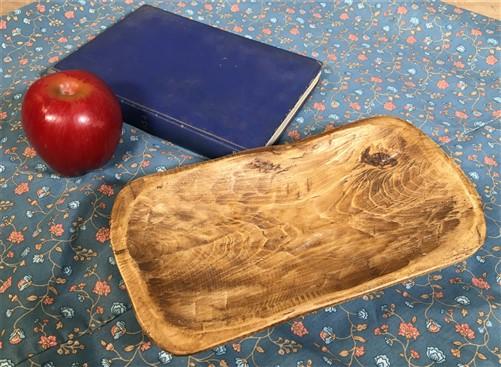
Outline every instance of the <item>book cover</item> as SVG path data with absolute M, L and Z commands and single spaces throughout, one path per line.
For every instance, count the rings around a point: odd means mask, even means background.
M 84 69 L 96 74 L 108 84 L 120 100 L 125 122 L 205 156 L 214 157 L 249 148 L 273 144 L 285 128 L 320 78 L 321 63 L 317 60 L 246 38 L 145 4 L 54 65 L 54 70 Z

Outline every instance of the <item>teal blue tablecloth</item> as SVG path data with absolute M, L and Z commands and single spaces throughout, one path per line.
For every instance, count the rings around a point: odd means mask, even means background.
M 436 2 L 338 1 L 243 1 L 239 3 L 194 1 L 151 2 L 174 12 L 258 40 L 318 58 L 326 64 L 321 81 L 280 141 L 291 141 L 364 117 L 380 114 L 392 114 L 407 119 L 427 133 L 460 164 L 482 195 L 488 222 L 488 238 L 485 246 L 466 262 L 335 307 L 330 307 L 200 354 L 179 358 L 159 349 L 141 332 L 109 246 L 109 216 L 115 195 L 126 182 L 143 175 L 203 159 L 190 152 L 128 126 L 124 128 L 122 140 L 114 157 L 104 168 L 77 178 L 62 178 L 51 172 L 30 146 L 21 128 L 19 111 L 23 93 L 40 72 L 142 3 L 135 0 L 115 1 L 66 1 L 35 3 L 0 19 L 1 42 L 0 171 L 0 367 L 25 366 L 229 366 L 293 367 L 342 366 L 498 366 L 501 351 L 500 272 L 501 247 L 499 189 L 500 136 L 499 120 L 501 116 L 499 22 Z

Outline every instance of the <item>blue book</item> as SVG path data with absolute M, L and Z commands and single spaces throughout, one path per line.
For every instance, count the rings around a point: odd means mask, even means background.
M 84 69 L 96 74 L 110 86 L 121 102 L 124 121 L 155 135 L 208 157 L 215 157 L 250 148 L 273 144 L 283 131 L 319 80 L 321 63 L 314 59 L 255 41 L 145 4 L 55 65 L 54 70 Z

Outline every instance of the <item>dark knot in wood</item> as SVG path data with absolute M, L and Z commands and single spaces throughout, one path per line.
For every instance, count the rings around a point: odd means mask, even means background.
M 398 162 L 395 157 L 383 152 L 378 152 L 371 154 L 370 152 L 370 148 L 366 148 L 362 154 L 361 159 L 362 162 L 376 167 L 383 168 L 390 166 L 391 167 L 395 166 Z
M 276 164 L 269 161 L 264 160 L 257 158 L 256 158 L 247 165 L 249 166 L 247 167 L 256 169 L 260 172 L 268 173 L 272 172 L 277 173 L 282 172 L 287 170 L 287 168 L 282 168 L 280 164 Z

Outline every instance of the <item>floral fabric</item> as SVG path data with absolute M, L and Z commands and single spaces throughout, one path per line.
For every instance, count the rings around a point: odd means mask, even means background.
M 127 125 L 115 156 L 105 167 L 77 178 L 61 178 L 47 167 L 27 141 L 20 124 L 20 106 L 24 92 L 39 73 L 141 4 L 138 0 L 112 1 L 66 1 L 37 2 L 0 19 L 1 42 L 0 169 L 0 367 L 27 366 L 176 366 L 247 367 L 378 366 L 498 366 L 501 354 L 500 311 L 501 258 L 499 184 L 501 98 L 499 94 L 499 22 L 437 2 L 341 1 L 189 1 L 150 1 L 153 5 L 248 37 L 323 60 L 324 68 L 320 83 L 280 140 L 285 143 L 369 116 L 389 113 L 410 121 L 434 139 L 463 168 L 483 198 L 489 235 L 484 246 L 466 262 L 351 301 L 314 312 L 247 337 L 192 356 L 178 358 L 160 349 L 141 332 L 109 245 L 109 217 L 115 196 L 130 179 L 205 159 Z

